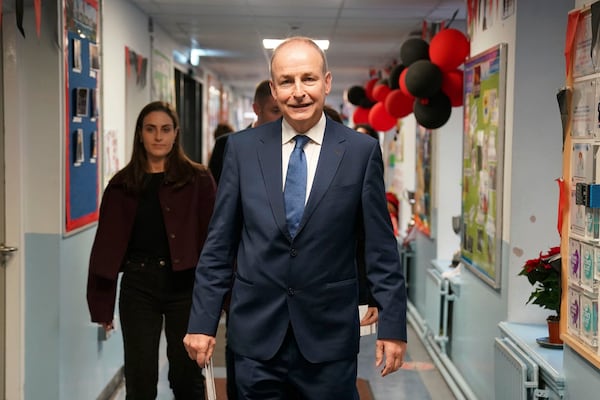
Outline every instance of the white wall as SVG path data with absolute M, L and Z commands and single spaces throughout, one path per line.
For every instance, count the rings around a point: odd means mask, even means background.
M 436 243 L 436 258 L 444 260 L 451 260 L 453 255 L 460 247 L 460 234 L 455 234 L 452 228 L 452 216 L 461 215 L 462 172 L 463 126 L 463 107 L 454 107 L 447 123 L 435 131 L 435 142 L 433 159 L 435 159 L 432 185 L 435 185 L 433 192 L 434 197 L 432 204 L 434 219 L 432 229 Z
M 133 123 L 127 124 L 130 119 L 134 120 L 141 109 L 150 99 L 150 83 L 149 79 L 143 96 L 138 100 L 129 104 L 130 110 L 127 110 L 125 46 L 148 58 L 151 52 L 150 37 L 148 31 L 148 17 L 128 1 L 110 1 L 103 1 L 102 40 L 102 49 L 103 131 L 116 130 L 118 135 L 120 166 L 122 168 L 130 158 L 131 152 L 131 141 L 133 137 Z
M 554 179 L 562 177 L 562 127 L 556 96 L 558 89 L 564 85 L 565 77 L 564 46 L 566 34 L 567 13 L 570 8 L 565 1 L 555 0 L 551 2 L 531 1 L 520 3 L 516 12 L 521 16 L 517 19 L 515 53 L 516 64 L 514 74 L 512 110 L 513 128 L 508 137 L 507 148 L 513 149 L 506 163 L 512 164 L 512 168 L 505 170 L 506 178 L 510 179 L 510 222 L 505 229 L 509 234 L 507 240 L 510 244 L 507 263 L 508 309 L 508 320 L 515 322 L 544 322 L 548 313 L 535 305 L 524 306 L 531 290 L 529 282 L 523 277 L 517 275 L 526 260 L 537 257 L 539 252 L 560 245 L 560 237 L 557 230 L 558 186 Z M 542 51 L 531 54 L 531 48 L 542 47 L 541 43 L 555 43 Z M 542 19 L 544 23 L 532 23 L 532 19 Z

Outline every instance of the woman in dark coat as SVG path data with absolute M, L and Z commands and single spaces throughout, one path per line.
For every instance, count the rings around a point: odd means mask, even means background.
M 191 303 L 195 269 L 205 238 L 214 203 L 216 187 L 210 172 L 202 165 L 194 163 L 184 153 L 181 146 L 178 115 L 170 104 L 162 102 L 152 102 L 141 110 L 136 123 L 131 161 L 111 179 L 104 192 L 100 208 L 98 227 L 91 252 L 88 278 L 87 299 L 92 321 L 98 323 L 108 332 L 112 330 L 118 275 L 122 271 L 119 299 L 119 314 L 124 346 L 124 364 L 127 399 L 156 399 L 158 376 L 158 355 L 160 336 L 164 325 L 169 365 L 169 382 L 176 399 L 204 399 L 204 383 L 200 368 L 187 355 L 182 342 L 186 332 Z

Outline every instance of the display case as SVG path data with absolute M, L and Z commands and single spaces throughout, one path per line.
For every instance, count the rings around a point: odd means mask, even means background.
M 597 58 L 598 42 L 592 38 L 592 10 L 588 7 L 574 10 L 569 14 L 567 32 L 567 72 L 565 92 L 569 94 L 560 106 L 567 110 L 567 119 L 563 126 L 564 132 L 563 175 L 564 185 L 562 189 L 568 196 L 568 206 L 562 208 L 570 210 L 562 214 L 563 230 L 561 247 L 563 256 L 562 275 L 561 337 L 565 343 L 593 364 L 600 368 L 600 350 L 598 346 L 598 307 L 600 275 L 600 194 L 600 102 L 600 68 Z

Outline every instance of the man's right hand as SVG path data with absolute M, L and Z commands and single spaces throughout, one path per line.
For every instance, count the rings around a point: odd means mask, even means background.
M 201 368 L 204 368 L 211 358 L 213 354 L 216 343 L 215 337 L 202 334 L 187 334 L 183 340 L 184 345 L 188 354 L 191 359 L 196 361 Z

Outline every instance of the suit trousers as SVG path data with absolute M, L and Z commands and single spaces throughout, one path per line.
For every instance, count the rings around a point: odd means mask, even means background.
M 127 400 L 154 400 L 157 394 L 159 350 L 160 336 L 164 326 L 167 348 L 167 355 L 169 366 L 168 379 L 176 400 L 205 399 L 204 380 L 201 369 L 188 355 L 182 342 L 187 330 L 194 279 L 194 269 L 175 273 L 164 259 L 129 260 L 124 265 L 120 288 L 119 307 L 124 346 L 124 365 Z
M 291 399 L 314 400 L 359 400 L 356 384 L 357 374 L 357 357 L 322 363 L 311 363 L 302 356 L 292 330 L 290 326 L 280 349 L 272 359 L 264 361 L 244 357 L 236 353 L 235 358 L 236 382 L 238 390 L 238 398 L 246 400 L 287 400 Z

